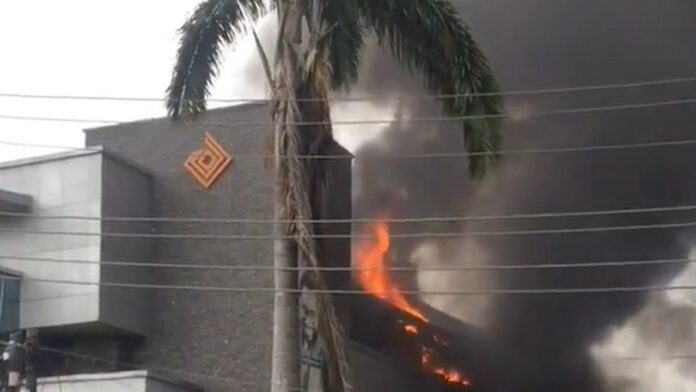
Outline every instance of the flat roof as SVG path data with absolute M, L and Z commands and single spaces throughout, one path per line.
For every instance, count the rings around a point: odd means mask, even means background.
M 151 172 L 114 152 L 109 151 L 100 146 L 76 148 L 72 150 L 57 153 L 38 156 L 3 162 L 0 162 L 0 170 L 45 163 L 74 158 L 99 154 L 118 162 L 140 172 L 145 175 L 151 177 Z M 0 210 L 2 210 L 2 205 L 0 204 Z M 0 203 L 2 199 L 0 194 Z

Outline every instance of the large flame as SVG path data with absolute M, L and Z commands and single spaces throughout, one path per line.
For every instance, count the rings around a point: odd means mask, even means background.
M 398 288 L 391 280 L 388 275 L 385 264 L 390 245 L 389 232 L 388 226 L 382 222 L 378 222 L 371 226 L 367 236 L 371 238 L 365 241 L 356 251 L 357 280 L 365 291 L 389 303 L 410 315 L 428 324 L 428 321 L 420 311 L 409 304 Z M 438 363 L 435 351 L 432 347 L 421 345 L 421 368 L 427 372 L 435 375 L 451 385 L 467 388 L 471 386 L 470 380 L 457 370 L 449 366 L 443 366 Z M 412 336 L 420 336 L 421 332 L 417 325 L 399 321 L 405 333 Z M 440 337 L 433 334 L 432 339 L 435 344 L 443 347 L 449 345 Z
M 365 241 L 357 250 L 356 254 L 357 274 L 358 280 L 364 290 L 404 311 L 405 312 L 427 323 L 427 320 L 420 311 L 410 305 L 403 295 L 399 292 L 398 288 L 390 279 L 385 268 L 385 262 L 386 256 L 389 250 L 390 243 L 388 226 L 382 222 L 377 222 L 371 228 L 370 233 L 374 235 L 374 240 L 370 241 Z

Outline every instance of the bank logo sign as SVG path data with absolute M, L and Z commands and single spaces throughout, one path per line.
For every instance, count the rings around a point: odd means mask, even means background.
M 203 148 L 192 153 L 185 161 L 184 166 L 187 171 L 201 187 L 208 189 L 214 184 L 225 171 L 232 162 L 232 158 L 218 142 L 207 132 L 203 140 Z

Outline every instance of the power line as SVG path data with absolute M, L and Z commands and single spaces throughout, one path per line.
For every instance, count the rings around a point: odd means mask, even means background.
M 642 213 L 677 212 L 696 210 L 696 205 L 615 209 L 583 211 L 553 212 L 506 214 L 490 215 L 455 216 L 400 218 L 387 218 L 383 219 L 369 218 L 325 219 L 297 220 L 280 220 L 281 223 L 292 223 L 296 222 L 311 223 L 375 223 L 379 222 L 388 223 L 438 223 L 472 221 L 489 221 L 513 219 L 533 219 L 571 217 L 588 217 L 610 215 L 628 215 Z M 113 222 L 147 222 L 154 223 L 169 222 L 174 223 L 257 224 L 271 224 L 277 222 L 272 219 L 244 218 L 198 218 L 168 217 L 107 217 L 76 215 L 44 215 L 32 213 L 21 213 L 0 211 L 0 216 L 28 218 L 42 220 L 73 220 Z
M 273 271 L 277 270 L 296 271 L 355 272 L 366 271 L 415 272 L 456 271 L 464 272 L 479 271 L 514 271 L 556 269 L 603 268 L 680 264 L 691 264 L 696 263 L 696 259 L 688 258 L 677 258 L 607 261 L 534 263 L 478 265 L 456 266 L 426 266 L 422 267 L 408 266 L 385 266 L 377 268 L 362 267 L 321 267 L 317 268 L 301 267 L 278 268 L 268 265 L 244 265 L 179 263 L 152 261 L 127 261 L 95 260 L 54 258 L 0 255 L 0 260 L 12 260 L 41 263 L 43 262 L 52 263 L 117 266 L 141 268 L 159 268 L 230 271 L 240 272 L 249 271 Z
M 618 357 L 614 356 L 607 359 L 618 359 L 626 361 L 651 361 L 674 360 L 689 360 L 696 359 L 696 354 L 676 354 L 678 355 L 656 356 L 635 356 L 637 355 L 629 356 L 622 356 Z
M 321 125 L 334 126 L 391 124 L 395 122 L 416 123 L 432 123 L 469 120 L 494 119 L 502 119 L 510 116 L 507 114 L 482 114 L 480 115 L 447 116 L 415 117 L 407 119 L 357 120 L 331 121 L 309 121 L 287 122 L 286 125 L 305 126 L 317 126 Z M 696 98 L 682 99 L 642 103 L 574 108 L 540 111 L 530 114 L 528 118 L 558 115 L 638 109 L 662 107 L 696 103 Z M 31 121 L 42 121 L 99 124 L 114 125 L 145 126 L 156 118 L 132 122 L 113 120 L 28 116 L 0 114 L 0 119 Z M 257 126 L 270 127 L 275 124 L 271 122 L 246 121 L 246 122 L 210 123 L 198 123 L 199 126 L 227 128 L 233 126 Z
M 421 99 L 447 99 L 471 97 L 527 95 L 538 95 L 619 89 L 623 89 L 655 86 L 696 82 L 696 77 L 675 78 L 634 82 L 554 88 L 514 90 L 495 92 L 453 94 L 399 94 L 399 97 Z M 34 94 L 5 92 L 1 92 L 0 97 L 5 98 L 63 100 L 109 101 L 122 102 L 165 102 L 167 98 L 143 97 L 130 97 L 87 95 Z M 263 98 L 212 98 L 199 100 L 186 100 L 192 102 L 229 103 L 263 103 L 272 102 L 272 100 Z M 319 98 L 301 98 L 296 100 L 302 102 L 352 102 L 373 101 L 375 98 L 365 97 L 346 97 L 329 99 Z
M 523 230 L 497 231 L 469 232 L 438 232 L 420 233 L 390 234 L 390 239 L 423 238 L 456 238 L 479 237 L 518 236 L 556 234 L 604 232 L 643 230 L 696 227 L 696 221 L 679 223 L 634 225 L 555 229 Z M 292 235 L 240 234 L 189 234 L 155 233 L 91 232 L 67 231 L 49 231 L 16 229 L 4 227 L 0 227 L 0 232 L 23 234 L 48 235 L 57 235 L 85 237 L 143 238 L 172 239 L 217 240 L 260 240 L 293 239 L 298 237 Z M 371 239 L 373 235 L 355 234 L 315 234 L 311 238 L 320 239 Z
M 485 156 L 516 155 L 583 152 L 646 148 L 679 146 L 696 144 L 696 139 L 684 139 L 678 140 L 621 144 L 584 146 L 536 149 L 505 150 L 486 152 L 446 152 L 403 154 L 398 153 L 378 156 L 320 155 L 299 155 L 295 158 L 304 159 L 338 159 L 369 160 L 404 159 L 417 159 L 448 158 Z M 0 141 L 0 145 L 52 149 L 59 149 L 71 151 L 118 152 L 128 152 L 132 150 L 124 149 L 105 149 L 101 147 L 77 147 L 61 145 Z M 275 157 L 271 154 L 235 154 L 234 158 L 245 158 L 268 159 Z M 152 152 L 157 156 L 179 156 L 186 157 L 194 154 L 169 153 L 161 152 Z M 280 156 L 281 160 L 288 156 Z
M 21 277 L 7 276 L 2 279 L 57 284 L 118 288 L 164 290 L 216 293 L 301 293 L 308 292 L 320 294 L 353 295 L 372 295 L 389 294 L 393 291 L 381 292 L 369 292 L 353 289 L 284 289 L 280 290 L 272 287 L 243 287 L 221 286 L 152 284 L 116 282 L 101 282 Z M 696 290 L 696 285 L 678 285 L 676 286 L 622 286 L 575 288 L 508 289 L 472 290 L 399 290 L 399 293 L 407 295 L 462 296 L 499 295 L 547 295 L 570 294 L 598 294 L 679 291 L 687 291 Z M 39 299 L 28 299 L 21 302 L 37 301 Z M 55 297 L 45 297 L 50 300 Z

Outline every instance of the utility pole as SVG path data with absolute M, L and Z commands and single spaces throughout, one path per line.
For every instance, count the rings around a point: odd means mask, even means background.
M 3 357 L 6 358 L 7 366 L 7 392 L 21 392 L 22 377 L 25 369 L 25 348 L 24 350 L 25 335 L 23 331 L 18 331 L 10 334 L 10 339 Z
M 37 392 L 37 371 L 36 366 L 37 354 L 37 350 L 39 343 L 38 329 L 29 329 L 26 331 L 25 353 L 25 385 L 28 392 Z

